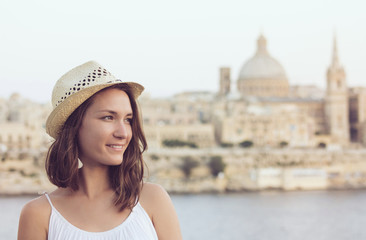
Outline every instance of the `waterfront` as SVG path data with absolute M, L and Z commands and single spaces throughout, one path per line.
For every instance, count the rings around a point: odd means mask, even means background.
M 213 240 L 271 239 L 278 240 L 292 239 L 301 240 L 309 239 L 324 240 L 366 239 L 366 230 L 364 226 L 366 222 L 366 191 L 362 190 L 356 191 L 315 191 L 293 192 L 255 192 L 236 194 L 223 194 L 217 195 L 213 194 L 201 195 L 176 195 L 172 196 L 181 224 L 184 240 L 208 239 Z M 18 216 L 22 205 L 32 197 L 1 197 L 0 202 L 0 225 L 0 240 L 16 239 Z

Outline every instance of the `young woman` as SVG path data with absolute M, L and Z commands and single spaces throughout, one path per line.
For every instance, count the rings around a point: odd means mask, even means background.
M 122 83 L 96 62 L 88 62 L 71 70 L 59 79 L 54 88 L 52 96 L 53 110 L 47 120 L 46 127 L 47 133 L 55 139 L 49 150 L 46 161 L 46 171 L 51 182 L 59 188 L 49 194 L 44 195 L 26 204 L 23 209 L 20 218 L 18 236 L 19 240 L 49 239 L 54 240 L 85 240 L 119 240 L 182 239 L 178 221 L 173 205 L 166 191 L 157 185 L 143 182 L 144 166 L 142 155 L 147 146 L 141 125 L 141 120 L 136 100 L 143 90 L 143 86 L 132 82 Z

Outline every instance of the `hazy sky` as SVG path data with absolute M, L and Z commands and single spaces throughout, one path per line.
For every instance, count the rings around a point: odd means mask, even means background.
M 115 76 L 127 81 L 136 81 L 142 84 L 153 97 L 169 96 L 182 91 L 195 90 L 217 91 L 219 78 L 219 66 L 229 66 L 232 70 L 232 80 L 236 81 L 241 67 L 255 52 L 258 35 L 262 32 L 267 39 L 269 53 L 283 65 L 291 84 L 314 84 L 324 88 L 326 70 L 330 63 L 334 31 L 336 31 L 340 60 L 345 68 L 349 86 L 361 85 L 366 86 L 366 26 L 365 1 L 309 0 L 305 1 L 287 0 L 262 0 L 248 1 L 242 0 L 208 1 L 192 0 L 176 1 L 172 0 L 126 1 L 119 0 L 87 1 L 68 0 L 58 1 L 1 0 L 0 5 L 0 97 L 7 97 L 15 91 L 28 98 L 41 102 L 49 101 L 54 83 L 60 76 L 73 67 L 90 60 L 97 60 Z

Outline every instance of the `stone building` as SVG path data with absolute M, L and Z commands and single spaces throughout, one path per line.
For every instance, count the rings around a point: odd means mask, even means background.
M 350 137 L 350 141 L 355 142 L 366 143 L 366 87 L 355 87 L 349 89 L 349 111 Z
M 214 134 L 214 128 L 211 123 L 212 119 L 211 112 L 215 94 L 207 92 L 185 92 L 176 95 L 169 99 L 152 99 L 145 95 L 140 100 L 140 105 L 142 109 L 144 128 L 145 134 L 148 141 L 149 147 L 158 148 L 165 147 L 162 143 L 166 140 L 178 140 L 194 144 L 199 147 L 212 147 L 216 145 Z
M 35 103 L 23 98 L 18 94 L 12 94 L 9 99 L 0 99 L 0 152 L 2 160 L 22 158 L 19 156 L 29 156 L 36 155 L 47 148 L 50 141 L 49 137 L 46 134 L 44 128 L 45 120 L 50 110 L 50 106 L 46 104 L 41 104 Z
M 334 39 L 333 54 L 330 65 L 327 71 L 327 86 L 325 92 L 313 86 L 290 86 L 284 69 L 279 62 L 270 55 L 266 46 L 266 40 L 262 34 L 258 40 L 257 50 L 254 56 L 244 63 L 237 80 L 237 91 L 232 91 L 215 103 L 214 111 L 215 137 L 218 142 L 237 143 L 244 140 L 249 140 L 260 146 L 272 146 L 277 145 L 279 141 L 287 141 L 291 146 L 306 147 L 314 147 L 320 144 L 348 147 L 351 142 L 366 145 L 364 134 L 366 124 L 364 117 L 366 113 L 365 105 L 366 101 L 364 90 L 348 88 L 344 69 L 339 60 L 336 39 Z M 231 88 L 225 85 L 225 89 L 219 89 L 220 94 Z M 222 87 L 223 80 L 220 79 L 220 88 Z

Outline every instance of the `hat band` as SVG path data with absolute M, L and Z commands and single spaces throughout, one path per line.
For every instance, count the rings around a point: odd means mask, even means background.
M 64 89 L 64 94 L 60 96 L 55 104 L 54 108 L 56 107 L 70 96 L 82 90 L 96 85 L 105 84 L 109 83 L 122 82 L 122 80 L 118 79 L 117 79 L 109 72 L 105 69 L 101 67 L 98 67 L 98 69 L 96 69 L 85 77 L 80 80 L 71 86 L 68 86 L 70 87 Z

